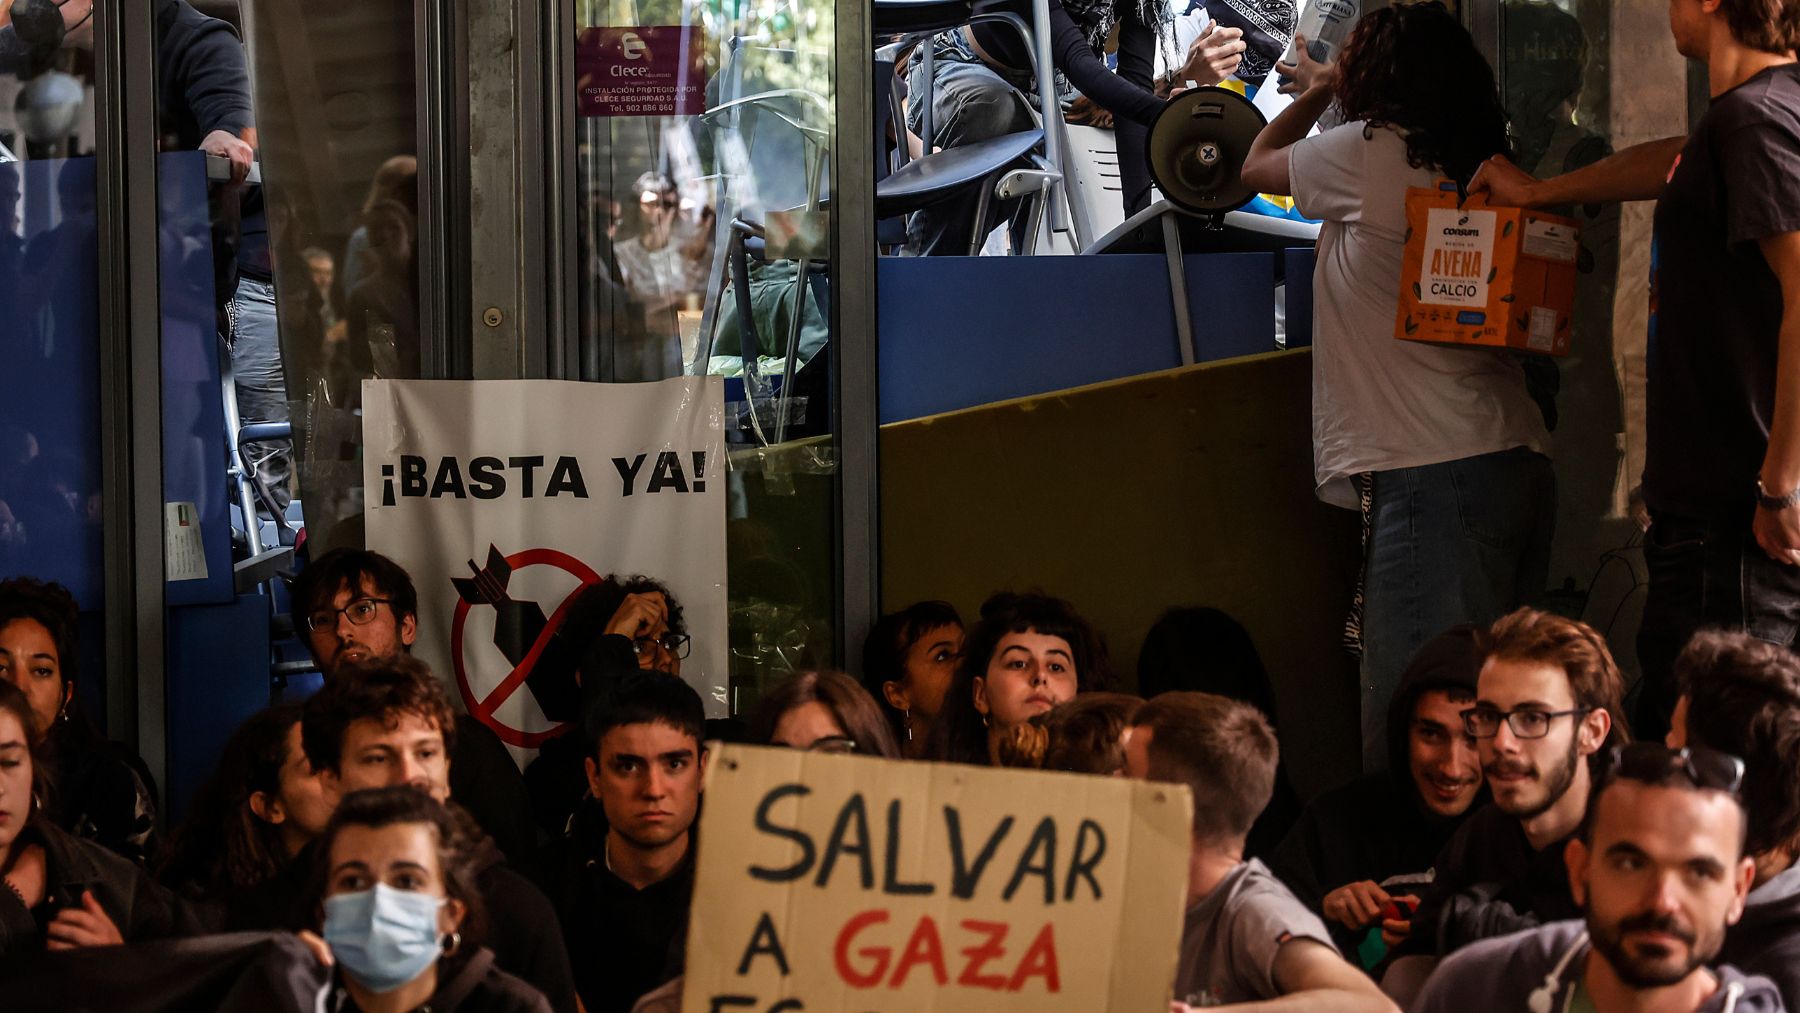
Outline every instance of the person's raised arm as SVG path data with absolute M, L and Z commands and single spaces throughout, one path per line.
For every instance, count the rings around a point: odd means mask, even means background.
M 1780 284 L 1783 304 L 1775 368 L 1776 384 L 1768 447 L 1759 475 L 1766 494 L 1780 498 L 1800 487 L 1800 232 L 1787 232 L 1759 240 L 1761 252 Z M 1753 530 L 1759 544 L 1777 563 L 1800 566 L 1800 505 L 1774 511 L 1759 505 L 1754 515 Z
M 1296 36 L 1298 56 L 1296 64 L 1277 64 L 1277 72 L 1291 80 L 1278 89 L 1283 93 L 1297 93 L 1294 101 L 1260 132 L 1252 144 L 1241 171 L 1242 179 L 1261 193 L 1291 195 L 1292 185 L 1289 174 L 1289 148 L 1305 138 L 1332 102 L 1336 62 L 1320 63 L 1311 58 L 1303 36 Z
M 1281 944 L 1272 967 L 1274 982 L 1285 993 L 1279 999 L 1221 1007 L 1251 1013 L 1398 1013 L 1400 1009 L 1364 974 L 1345 961 L 1334 949 L 1312 939 L 1297 938 Z M 1171 1009 L 1180 1013 L 1183 1004 L 1175 1004 Z
M 1467 190 L 1471 195 L 1485 193 L 1489 204 L 1540 208 L 1571 204 L 1586 204 L 1657 199 L 1661 194 L 1673 165 L 1686 142 L 1686 137 L 1678 136 L 1637 144 L 1577 170 L 1547 179 L 1537 179 L 1514 165 L 1505 156 L 1493 156 L 1478 169 Z

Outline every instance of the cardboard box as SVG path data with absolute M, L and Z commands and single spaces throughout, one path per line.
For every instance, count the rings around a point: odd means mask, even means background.
M 1429 343 L 1511 349 L 1560 357 L 1568 352 L 1580 245 L 1578 227 L 1569 219 L 1528 209 L 1491 207 L 1475 196 L 1459 207 L 1455 184 L 1446 180 L 1434 188 L 1410 188 L 1406 200 L 1407 228 L 1395 338 Z

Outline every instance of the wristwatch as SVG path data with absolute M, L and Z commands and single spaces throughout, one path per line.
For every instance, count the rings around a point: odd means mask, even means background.
M 1759 477 L 1757 481 L 1758 499 L 1760 506 L 1771 511 L 1782 511 L 1800 505 L 1800 487 L 1780 496 L 1774 496 L 1767 491 Z

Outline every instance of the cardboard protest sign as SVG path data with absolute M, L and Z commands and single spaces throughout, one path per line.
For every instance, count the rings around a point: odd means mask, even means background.
M 934 764 L 728 745 L 716 747 L 708 768 L 683 990 L 683 1013 L 722 1011 L 1054 1011 L 1163 1013 L 1169 1006 L 1182 924 L 1193 801 L 1186 787 L 1079 775 Z
M 405 566 L 418 590 L 418 635 L 412 652 L 451 684 L 452 696 L 499 735 L 519 759 L 575 723 L 579 711 L 575 671 L 585 646 L 601 629 L 574 629 L 566 622 L 580 594 L 600 601 L 605 576 L 645 575 L 663 583 L 679 605 L 690 642 L 680 673 L 699 691 L 713 717 L 726 713 L 725 494 L 721 379 L 695 377 L 640 384 L 596 384 L 559 381 L 365 381 L 363 392 L 367 545 Z

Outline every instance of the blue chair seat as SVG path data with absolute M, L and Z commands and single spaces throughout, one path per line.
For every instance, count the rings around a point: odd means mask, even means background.
M 972 13 L 971 0 L 873 0 L 873 32 L 877 35 L 909 34 L 917 32 L 936 32 L 959 26 L 967 22 Z
M 1042 129 L 1031 129 L 945 150 L 909 162 L 876 184 L 876 216 L 880 218 L 911 213 L 950 196 L 957 190 L 994 174 L 1020 159 L 1042 144 L 1044 136 Z

